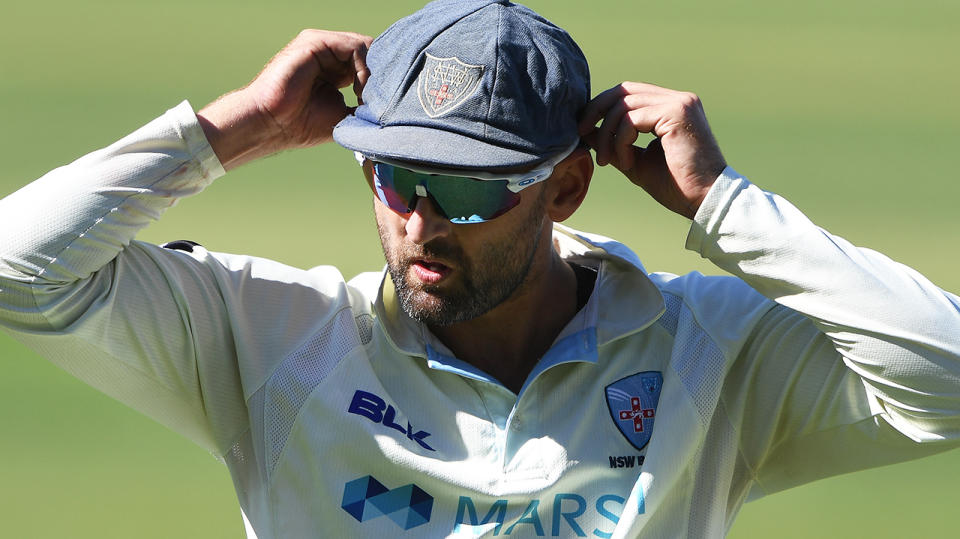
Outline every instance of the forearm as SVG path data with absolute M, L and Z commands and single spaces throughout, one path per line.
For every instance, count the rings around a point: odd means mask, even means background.
M 828 337 L 848 368 L 859 376 L 878 410 L 899 428 L 919 440 L 932 433 L 956 430 L 960 409 L 960 299 L 941 290 L 918 273 L 875 252 L 858 248 L 812 224 L 802 213 L 780 197 L 760 190 L 728 168 L 706 199 L 692 227 L 687 246 L 705 256 L 724 269 L 740 277 L 764 295 L 808 317 Z
M 197 193 L 223 172 L 188 104 L 183 103 L 147 125 L 106 148 L 94 152 L 53 171 L 0 201 L 0 278 L 7 283 L 1 287 L 0 306 L 17 310 L 27 308 L 42 309 L 42 301 L 37 295 L 39 291 L 53 292 L 64 285 L 84 279 L 114 259 L 142 228 L 181 198 Z M 29 292 L 30 298 L 16 298 Z
M 279 127 L 251 105 L 251 100 L 242 94 L 243 89 L 221 97 L 197 113 L 197 119 L 211 147 L 225 170 L 230 170 L 258 158 L 266 156 L 281 150 Z

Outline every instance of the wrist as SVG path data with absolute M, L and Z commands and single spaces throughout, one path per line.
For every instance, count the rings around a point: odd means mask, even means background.
M 211 147 L 226 171 L 253 160 L 279 151 L 280 132 L 275 124 L 265 119 L 253 100 L 247 97 L 242 89 L 223 96 L 206 106 L 197 113 L 198 120 Z

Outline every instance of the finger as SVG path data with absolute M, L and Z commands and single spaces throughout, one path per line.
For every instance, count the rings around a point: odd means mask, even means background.
M 639 133 L 629 114 L 623 116 L 615 135 L 614 144 L 614 149 L 616 160 L 615 167 L 622 171 L 627 171 L 633 168 L 634 162 L 635 149 L 634 144 L 638 137 Z
M 587 104 L 581 112 L 581 118 L 579 124 L 579 131 L 581 136 L 591 131 L 596 125 L 599 120 L 604 117 L 608 109 L 624 96 L 626 92 L 622 85 L 617 85 L 599 94 L 587 103 Z
M 619 86 L 623 87 L 626 92 L 632 94 L 646 94 L 650 96 L 658 96 L 662 99 L 667 99 L 677 93 L 677 91 L 652 84 L 643 82 L 625 81 Z
M 369 43 L 364 42 L 363 46 L 356 49 L 353 54 L 353 62 L 355 74 L 353 84 L 353 90 L 357 98 L 358 104 L 363 104 L 362 96 L 362 92 L 370 75 L 370 72 L 365 60 L 369 45 Z
M 593 128 L 592 130 L 585 134 L 581 135 L 581 141 L 587 145 L 592 150 L 596 151 L 596 145 L 597 129 Z
M 319 77 L 340 88 L 351 85 L 360 73 L 367 71 L 365 60 L 366 54 L 371 38 L 359 34 L 332 32 L 316 31 L 306 33 L 305 38 L 310 44 L 311 51 L 320 69 Z
M 621 122 L 621 119 L 625 117 L 627 110 L 627 106 L 622 99 L 612 104 L 607 110 L 601 124 L 597 129 L 596 138 L 596 158 L 598 165 L 603 166 L 610 162 L 613 145 L 613 138 Z
M 645 106 L 628 110 L 626 104 L 611 110 L 601 126 L 582 136 L 582 138 L 597 154 L 597 163 L 602 166 L 611 163 L 625 171 L 631 168 L 630 161 L 635 154 L 633 145 L 641 132 L 650 133 L 658 137 L 663 135 L 657 131 L 665 131 L 666 118 L 671 111 L 671 103 L 658 105 Z
M 629 96 L 628 104 L 629 108 L 625 115 L 628 119 L 633 128 L 639 132 L 650 133 L 658 137 L 664 134 L 660 132 L 671 111 L 671 103 L 650 104 L 639 106 L 635 106 L 636 102 L 640 100 L 640 96 Z
M 638 132 L 652 133 L 659 136 L 656 130 L 662 123 L 663 114 L 668 113 L 669 96 L 642 94 L 624 96 L 608 109 L 602 123 L 597 132 L 596 141 L 597 163 L 602 166 L 610 162 L 614 153 L 618 152 L 617 146 L 632 145 L 638 136 Z M 620 137 L 624 137 L 625 142 L 619 142 Z
M 349 63 L 341 60 L 337 57 L 334 51 L 327 47 L 320 48 L 311 50 L 317 69 L 317 78 L 322 80 L 335 87 L 340 88 L 352 83 L 354 77 L 354 73 L 352 69 L 352 62 Z
M 317 101 L 325 103 L 325 106 L 329 108 L 332 114 L 340 116 L 337 121 L 352 112 L 352 108 L 347 106 L 343 95 L 339 90 L 328 84 L 318 82 L 314 90 L 314 97 Z
M 590 101 L 580 113 L 579 129 L 581 136 L 591 130 L 601 118 L 605 116 L 608 109 L 616 104 L 619 99 L 630 99 L 632 107 L 659 104 L 667 102 L 675 98 L 679 92 L 647 83 L 626 81 L 599 94 Z
M 633 183 L 640 186 L 652 195 L 664 188 L 663 173 L 668 170 L 661 140 L 658 138 L 653 140 L 643 149 L 635 152 L 634 166 L 626 173 Z
M 627 174 L 633 165 L 628 163 L 635 163 L 638 155 L 642 154 L 645 149 L 641 146 L 629 145 L 631 156 L 626 158 L 627 165 L 625 166 L 620 157 L 617 153 L 612 153 L 609 163 L 611 165 Z M 598 130 L 596 129 L 581 137 L 581 141 L 591 149 L 595 149 L 597 142 Z
M 350 33 L 346 34 L 336 34 L 337 39 L 332 44 L 331 49 L 336 59 L 344 64 L 348 64 L 351 66 L 350 81 L 355 81 L 359 79 L 361 86 L 365 85 L 366 81 L 369 76 L 369 72 L 366 62 L 366 57 L 369 47 L 372 42 L 372 37 L 363 35 Z
M 360 81 L 362 80 L 358 76 L 354 81 L 353 87 L 353 91 L 356 97 L 358 105 L 363 105 L 363 101 L 362 94 L 365 83 Z
M 361 85 L 365 85 L 366 81 L 370 74 L 369 70 L 366 63 L 366 57 L 369 45 L 366 43 L 362 43 L 354 51 L 352 55 L 352 59 L 355 76 L 359 81 Z
M 336 32 L 320 31 L 324 34 L 322 40 L 335 54 L 339 60 L 346 62 L 352 59 L 355 52 L 359 49 L 367 50 L 372 42 L 372 38 L 366 35 L 349 32 Z

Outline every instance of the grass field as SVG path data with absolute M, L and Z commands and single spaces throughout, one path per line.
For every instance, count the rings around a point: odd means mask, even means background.
M 946 0 L 773 3 L 693 0 L 675 2 L 538 0 L 529 4 L 572 32 L 591 61 L 595 93 L 627 78 L 699 92 L 728 162 L 759 184 L 786 196 L 823 227 L 915 267 L 945 289 L 960 292 L 960 227 L 954 211 L 959 192 L 956 159 L 960 138 L 960 75 L 955 58 L 960 46 L 960 4 Z M 375 33 L 420 5 L 405 1 L 323 3 L 286 0 L 271 3 L 166 1 L 55 1 L 48 3 L 8 2 L 0 19 L 0 196 L 9 193 L 51 168 L 107 144 L 187 98 L 196 108 L 249 80 L 269 57 L 305 26 Z M 225 468 L 187 441 L 75 381 L 0 334 L 0 536 L 13 538 L 242 537 L 242 524 Z M 334 263 L 347 275 L 382 266 L 367 190 L 348 151 L 331 146 L 271 158 L 234 171 L 198 197 L 184 201 L 140 236 L 152 242 L 191 238 L 213 250 L 256 254 L 303 267 Z M 746 505 L 730 536 L 739 539 L 771 537 L 954 537 L 960 521 L 955 505 L 960 453 L 954 453 L 819 482 Z M 611 170 L 600 170 L 584 207 L 569 224 L 613 236 L 635 248 L 650 270 L 718 272 L 683 248 L 686 221 L 662 210 Z

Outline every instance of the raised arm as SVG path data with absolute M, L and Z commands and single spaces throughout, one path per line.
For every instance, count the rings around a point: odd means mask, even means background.
M 762 485 L 771 491 L 832 474 L 913 457 L 960 443 L 960 298 L 942 290 L 915 271 L 873 251 L 856 247 L 816 226 L 789 202 L 757 187 L 726 165 L 695 95 L 638 83 L 624 83 L 597 96 L 585 110 L 581 132 L 596 151 L 598 164 L 612 164 L 669 209 L 693 219 L 687 246 L 781 305 L 768 313 L 746 338 L 728 375 L 724 403 L 740 431 L 741 451 Z M 658 138 L 644 149 L 633 145 L 639 131 L 653 133 Z M 724 313 L 699 313 L 705 324 L 722 327 Z
M 251 84 L 216 101 L 197 116 L 186 102 L 113 144 L 55 170 L 0 201 L 0 327 L 75 376 L 182 433 L 211 450 L 224 453 L 245 424 L 244 395 L 236 360 L 241 352 L 256 353 L 256 343 L 238 343 L 235 324 L 267 325 L 254 310 L 240 319 L 230 310 L 247 299 L 234 291 L 258 294 L 256 300 L 285 302 L 293 307 L 307 304 L 321 321 L 338 288 L 277 286 L 292 297 L 282 296 L 262 277 L 247 285 L 242 282 L 260 263 L 245 257 L 217 257 L 197 247 L 191 255 L 133 241 L 136 234 L 181 198 L 196 194 L 225 172 L 221 163 L 231 166 L 284 149 L 314 145 L 329 140 L 333 126 L 349 112 L 337 88 L 353 83 L 358 90 L 365 79 L 364 55 L 369 38 L 352 34 L 305 31 L 276 56 Z M 310 331 L 290 322 L 286 331 Z
M 220 98 L 200 111 L 198 117 L 208 140 L 225 169 L 229 170 L 249 161 L 288 149 L 309 147 L 331 140 L 333 127 L 352 111 L 345 103 L 340 89 L 352 84 L 358 101 L 369 74 L 365 62 L 366 51 L 371 41 L 370 37 L 357 34 L 316 30 L 304 30 L 271 60 L 259 75 L 247 86 Z

